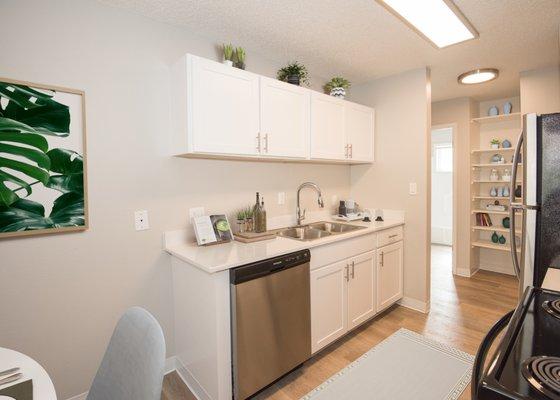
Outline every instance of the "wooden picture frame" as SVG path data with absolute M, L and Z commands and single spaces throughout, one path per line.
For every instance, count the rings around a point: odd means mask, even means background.
M 89 229 L 85 91 L 0 77 L 0 239 L 27 236 L 82 231 Z

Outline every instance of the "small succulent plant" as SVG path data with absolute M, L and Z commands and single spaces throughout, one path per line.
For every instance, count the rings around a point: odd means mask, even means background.
M 351 85 L 350 81 L 342 77 L 336 76 L 338 77 L 333 77 L 330 81 L 325 84 L 324 88 L 326 93 L 330 93 L 333 88 L 335 88 L 340 87 L 344 89 L 348 89 Z
M 232 45 L 230 44 L 223 44 L 223 55 L 224 59 L 229 61 L 233 61 L 234 49 Z
M 309 84 L 307 68 L 302 64 L 296 61 L 295 61 L 280 69 L 277 73 L 277 79 L 283 81 L 290 81 L 290 78 L 295 77 L 299 77 L 299 82 L 303 83 L 307 85 Z
M 493 138 L 490 143 L 493 145 L 498 145 L 502 142 L 499 139 L 495 138 Z
M 246 54 L 244 49 L 241 47 L 237 47 L 235 50 L 235 61 L 237 65 L 244 65 L 245 63 Z

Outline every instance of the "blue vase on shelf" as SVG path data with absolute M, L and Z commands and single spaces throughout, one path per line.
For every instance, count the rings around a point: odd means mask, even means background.
M 503 113 L 507 115 L 508 113 L 509 115 L 512 111 L 512 103 L 510 102 L 506 102 L 503 106 Z
M 511 148 L 512 144 L 511 143 L 508 139 L 505 139 L 502 143 L 502 148 Z
M 499 115 L 499 111 L 498 107 L 494 105 L 495 106 L 490 107 L 488 111 L 488 116 L 495 116 Z

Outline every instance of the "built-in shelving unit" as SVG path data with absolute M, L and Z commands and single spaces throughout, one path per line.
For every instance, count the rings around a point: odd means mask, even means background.
M 505 221 L 509 216 L 510 197 L 491 196 L 490 192 L 493 187 L 506 187 L 511 191 L 515 191 L 517 187 L 523 185 L 521 178 L 522 173 L 518 173 L 518 181 L 513 185 L 508 181 L 501 180 L 502 175 L 511 174 L 514 166 L 512 161 L 515 150 L 514 146 L 521 132 L 522 120 L 520 112 L 515 113 L 476 117 L 471 119 L 473 126 L 471 140 L 470 186 L 471 200 L 471 271 L 479 268 L 500 271 L 513 271 L 511 260 L 507 253 L 510 253 L 510 240 L 517 240 L 512 237 Z M 480 103 L 479 114 L 485 114 L 491 105 L 501 106 L 507 100 Z M 503 142 L 506 138 L 510 143 L 510 147 L 490 148 L 490 141 L 495 138 Z M 480 220 L 476 218 L 478 213 L 487 214 L 491 226 L 479 226 Z M 505 207 L 505 211 L 488 210 L 486 206 L 497 202 Z M 506 244 L 495 243 L 491 240 L 494 232 L 506 239 Z M 493 154 L 503 155 L 505 163 L 492 163 Z M 521 232 L 521 214 L 517 213 L 517 220 L 516 238 Z M 497 170 L 500 180 L 490 180 L 491 170 Z M 514 106 L 518 109 L 518 99 L 510 99 Z M 516 197 L 516 201 L 521 201 L 521 197 Z M 522 169 L 522 163 L 517 166 Z

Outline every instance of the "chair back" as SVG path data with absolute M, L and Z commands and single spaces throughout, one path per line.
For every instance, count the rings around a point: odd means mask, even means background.
M 148 311 L 139 307 L 133 307 L 126 311 L 117 323 L 102 361 L 88 394 L 86 400 L 160 400 L 162 387 L 166 351 L 164 335 L 158 322 Z

